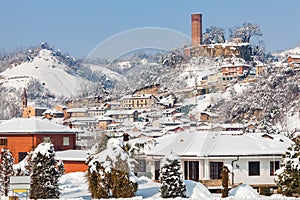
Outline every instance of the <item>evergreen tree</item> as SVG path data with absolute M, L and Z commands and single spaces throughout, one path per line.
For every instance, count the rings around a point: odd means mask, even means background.
M 297 193 L 300 194 L 300 162 L 299 164 L 300 156 L 300 138 L 298 137 L 294 140 L 295 144 L 294 142 L 288 149 L 283 157 L 282 166 L 279 170 L 276 171 L 277 176 L 278 174 L 278 178 L 276 181 L 276 183 L 279 189 L 279 192 L 286 196 L 292 196 L 293 193 Z
M 6 149 L 2 148 L 0 156 L 0 162 L 1 160 L 0 167 L 0 185 L 1 183 L 0 191 L 0 195 L 4 195 L 6 196 L 8 195 L 9 183 L 10 176 L 13 176 L 14 174 L 13 168 L 14 160 L 10 151 Z
M 91 192 L 93 198 L 127 198 L 135 196 L 135 193 L 137 189 L 137 184 L 131 172 L 132 170 L 130 159 L 128 154 L 125 150 L 125 147 L 122 141 L 118 139 L 110 139 L 107 144 L 107 148 L 99 153 L 94 155 L 90 155 L 87 160 L 88 166 L 88 170 L 86 176 L 89 187 L 89 191 Z
M 87 162 L 89 166 L 86 176 L 88 184 L 88 188 L 91 193 L 91 197 L 94 199 L 104 198 L 108 198 L 110 197 L 109 188 L 109 177 L 107 176 L 105 176 L 105 169 L 100 163 L 98 160 L 94 160 L 94 158 L 93 156 L 89 156 L 87 160 Z
M 171 155 L 167 155 L 164 161 L 164 163 L 160 171 L 160 182 L 161 186 L 160 187 L 161 197 L 165 198 L 186 197 L 186 187 L 183 181 L 182 173 L 181 168 L 181 163 L 177 158 L 170 154 Z
M 31 186 L 30 199 L 59 199 L 60 193 L 58 185 L 59 179 L 61 176 L 61 170 L 58 169 L 57 161 L 55 158 L 55 153 L 53 144 L 49 143 L 40 143 L 36 148 L 36 149 L 29 154 L 28 162 L 30 175 L 31 179 Z

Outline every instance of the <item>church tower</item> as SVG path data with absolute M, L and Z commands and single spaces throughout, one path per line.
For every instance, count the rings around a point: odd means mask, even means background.
M 22 95 L 22 116 L 23 118 L 27 118 L 28 116 L 27 100 L 27 98 L 26 89 L 24 88 Z

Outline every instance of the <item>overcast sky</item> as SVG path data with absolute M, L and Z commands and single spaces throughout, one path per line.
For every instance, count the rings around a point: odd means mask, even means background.
M 38 45 L 43 42 L 47 42 L 53 45 L 55 49 L 59 49 L 76 57 L 85 57 L 99 44 L 108 38 L 121 32 L 136 28 L 151 27 L 159 27 L 174 30 L 189 36 L 191 31 L 190 22 L 190 13 L 197 12 L 203 14 L 203 30 L 211 26 L 216 26 L 224 28 L 227 33 L 229 28 L 242 25 L 245 22 L 256 23 L 260 25 L 263 35 L 261 38 L 265 43 L 268 51 L 272 52 L 293 47 L 300 44 L 300 14 L 299 10 L 300 6 L 300 0 L 251 0 L 247 1 L 241 0 L 152 0 L 145 1 L 139 0 L 110 0 L 102 1 L 98 0 L 90 1 L 63 1 L 59 0 L 43 1 L 38 0 L 16 1 L 2 1 L 0 8 L 1 25 L 0 34 L 0 48 L 9 51 L 19 47 L 27 47 L 31 45 Z

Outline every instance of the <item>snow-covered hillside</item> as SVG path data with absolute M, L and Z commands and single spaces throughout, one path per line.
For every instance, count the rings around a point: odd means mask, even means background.
M 27 85 L 30 80 L 35 79 L 39 80 L 42 85 L 55 95 L 69 97 L 77 95 L 78 91 L 82 84 L 88 84 L 88 81 L 80 77 L 69 74 L 65 70 L 67 66 L 61 62 L 53 55 L 51 50 L 41 49 L 38 55 L 32 59 L 14 67 L 10 67 L 0 74 L 2 77 L 0 80 L 4 87 L 26 88 Z
M 103 66 L 101 65 L 90 64 L 86 64 L 86 66 L 90 68 L 91 70 L 95 72 L 99 72 L 103 74 L 112 81 L 115 82 L 115 81 L 122 82 L 127 82 L 127 78 L 123 75 L 122 75 L 119 73 Z M 119 65 L 121 64 L 119 63 L 118 63 Z
M 177 62 L 170 60 L 172 58 L 156 56 L 147 56 L 143 55 L 140 57 L 134 54 L 134 56 L 126 58 L 122 60 L 118 60 L 112 63 L 104 64 L 84 64 L 94 72 L 98 72 L 106 76 L 106 79 L 110 81 L 112 96 L 119 97 L 127 93 L 127 94 L 144 87 L 147 85 L 160 84 L 161 87 L 170 91 L 175 91 L 190 87 L 188 88 L 194 87 L 196 83 L 199 85 L 202 79 L 208 75 L 216 73 L 216 60 L 211 58 L 202 58 L 204 57 L 194 58 L 183 62 L 182 60 Z M 168 65 L 163 63 L 168 59 Z
M 295 47 L 290 49 L 285 50 L 278 52 L 272 54 L 275 56 L 282 57 L 286 57 L 287 55 L 291 55 L 300 54 L 300 45 L 299 45 Z
M 300 102 L 299 103 L 300 95 L 300 87 L 299 76 L 290 68 L 285 68 L 283 67 L 270 72 L 268 78 L 258 79 L 257 82 L 249 83 L 246 85 L 240 86 L 236 84 L 227 88 L 225 100 L 218 103 L 213 109 L 222 113 L 224 121 L 244 123 L 253 122 L 257 123 L 260 129 L 268 131 L 269 133 L 288 130 L 291 131 L 296 128 L 300 128 L 297 124 L 299 120 Z

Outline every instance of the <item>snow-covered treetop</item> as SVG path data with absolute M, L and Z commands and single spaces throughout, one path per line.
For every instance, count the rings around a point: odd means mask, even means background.
M 118 166 L 118 161 L 123 161 L 127 162 L 127 166 L 129 166 L 129 169 L 117 169 L 120 170 L 127 170 L 131 169 L 131 164 L 129 156 L 123 148 L 124 148 L 124 144 L 122 140 L 117 138 L 112 138 L 108 140 L 107 147 L 106 149 L 97 154 L 92 156 L 92 159 L 88 162 L 91 172 L 96 172 L 98 171 L 97 166 L 95 163 L 99 163 L 104 167 L 104 171 L 107 173 L 111 172 L 112 167 L 113 168 L 118 168 L 121 166 Z
M 35 149 L 32 154 L 31 160 L 33 161 L 38 155 L 39 154 L 40 154 L 49 158 L 50 158 L 51 155 L 55 154 L 54 149 L 54 147 L 52 143 L 44 142 L 46 143 L 42 143 L 38 145 Z
M 172 164 L 170 163 L 176 160 L 179 160 L 179 157 L 175 154 L 173 152 L 169 152 L 171 153 L 166 154 L 162 162 L 162 166 Z

